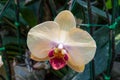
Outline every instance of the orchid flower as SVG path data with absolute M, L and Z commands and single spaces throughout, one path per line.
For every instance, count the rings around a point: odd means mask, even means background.
M 3 64 L 2 57 L 0 55 L 0 68 Z
M 37 25 L 31 29 L 28 33 L 27 42 L 28 47 L 31 52 L 31 57 L 33 60 L 40 61 L 44 61 L 49 60 L 50 63 L 53 69 L 58 70 L 62 68 L 67 65 L 74 70 L 78 72 L 82 72 L 84 70 L 85 64 L 89 63 L 93 58 L 95 54 L 96 48 L 96 44 L 94 40 L 89 34 L 89 33 L 79 28 L 76 28 L 76 23 L 75 19 L 73 15 L 70 11 L 66 10 L 61 12 L 60 12 L 54 20 L 55 21 L 47 21 Z

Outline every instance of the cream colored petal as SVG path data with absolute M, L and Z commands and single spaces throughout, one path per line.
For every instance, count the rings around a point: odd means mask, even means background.
M 75 19 L 73 15 L 70 11 L 66 10 L 65 11 L 61 11 L 57 16 L 54 21 L 58 23 L 59 24 L 61 29 L 63 30 L 67 30 L 68 31 L 72 28 L 76 27 L 76 23 Z
M 31 55 L 31 59 L 35 60 L 36 61 L 44 61 L 49 60 L 49 57 L 47 56 L 43 58 L 41 58 L 37 57 L 32 54 Z
M 48 56 L 48 53 L 51 48 L 56 45 L 56 43 L 58 39 L 60 29 L 57 23 L 56 22 L 48 21 L 49 22 L 45 22 L 38 25 L 34 27 L 28 32 L 27 43 L 29 49 L 34 56 L 38 58 L 44 58 Z
M 3 64 L 2 57 L 0 55 L 0 68 Z
M 70 57 L 69 58 L 67 62 L 67 65 L 71 68 L 77 72 L 83 72 L 85 67 L 85 65 L 81 59 L 81 64 L 75 64 L 74 60 Z
M 81 59 L 82 61 L 82 63 L 86 64 L 93 59 L 93 58 L 95 54 L 96 48 L 96 44 L 94 40 L 89 34 L 89 33 L 80 29 L 74 28 L 76 29 L 71 30 L 68 34 L 67 41 L 66 39 L 65 44 L 66 48 L 69 52 L 70 57 L 74 60 L 75 64 L 81 64 Z

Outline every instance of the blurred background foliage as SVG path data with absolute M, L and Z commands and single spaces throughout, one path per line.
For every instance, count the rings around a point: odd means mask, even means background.
M 120 15 L 120 0 L 116 0 L 116 4 L 118 5 L 113 8 L 112 0 L 60 0 L 19 0 L 19 7 L 18 5 L 17 0 L 0 0 L 0 40 L 1 54 L 3 57 L 4 65 L 5 66 L 0 69 L 0 75 L 2 75 L 8 80 L 14 80 L 16 77 L 16 80 L 90 80 L 91 76 L 90 75 L 90 67 L 89 69 L 90 64 L 87 64 L 84 72 L 82 73 L 77 73 L 72 70 L 68 67 L 67 66 L 64 68 L 58 71 L 56 71 L 50 68 L 48 69 L 41 68 L 39 69 L 33 69 L 33 65 L 37 63 L 38 62 L 32 61 L 29 57 L 29 51 L 28 51 L 26 43 L 27 33 L 29 29 L 40 23 L 45 21 L 54 20 L 55 17 L 60 11 L 68 9 L 72 11 L 72 12 L 76 18 L 77 23 L 78 27 L 79 27 L 88 31 L 89 31 L 89 26 L 93 27 L 93 37 L 96 41 L 97 47 L 97 49 L 95 57 L 95 79 L 98 80 L 103 80 L 103 75 L 106 74 L 107 66 L 109 57 L 109 33 L 110 31 L 109 26 L 114 24 L 116 20 L 117 21 L 117 25 L 115 25 L 115 29 L 112 30 L 115 31 L 115 35 L 113 35 L 115 38 L 115 56 L 113 62 L 118 62 L 119 66 L 120 58 L 120 22 L 120 18 L 118 18 Z M 88 15 L 90 14 L 88 11 L 88 1 L 90 1 L 91 9 L 91 17 L 92 15 L 91 23 L 92 24 L 88 25 L 89 21 L 90 20 Z M 47 64 L 49 67 L 49 64 L 47 63 L 42 62 L 38 64 L 40 65 L 43 64 Z M 115 77 L 113 76 L 111 77 L 115 80 L 116 80 Z M 116 15 L 113 15 L 113 9 L 114 10 L 114 14 Z M 117 77 L 120 76 L 119 72 Z

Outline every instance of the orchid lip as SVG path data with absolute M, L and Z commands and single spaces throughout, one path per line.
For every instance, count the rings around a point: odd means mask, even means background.
M 49 57 L 53 57 L 54 55 L 53 56 L 54 50 L 51 50 L 48 55 Z
M 66 65 L 66 61 L 68 61 L 68 56 L 66 52 L 66 50 L 57 48 L 55 48 L 51 50 L 48 55 L 50 58 L 50 63 L 53 68 L 53 69 L 58 70 L 62 68 Z M 60 47 L 62 46 L 64 45 L 60 45 Z

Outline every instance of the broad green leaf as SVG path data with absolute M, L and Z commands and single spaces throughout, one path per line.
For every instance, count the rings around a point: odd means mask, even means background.
M 107 0 L 106 5 L 107 9 L 111 9 L 112 7 L 112 6 L 111 2 L 112 4 L 111 0 Z
M 52 69 L 50 71 L 55 75 L 60 78 L 64 77 L 64 74 L 61 72 L 57 70 L 56 71 Z
M 107 0 L 106 4 L 107 8 L 108 9 L 112 9 L 112 4 L 111 0 Z M 120 0 L 115 0 L 118 1 L 119 7 L 120 5 Z
M 12 43 L 13 43 L 17 44 L 18 42 L 17 37 L 8 36 L 10 37 L 5 37 L 3 40 L 3 44 L 6 45 Z M 25 40 L 24 39 L 20 39 L 20 43 L 21 45 L 25 45 Z
M 11 20 L 15 22 L 16 20 L 16 14 L 14 10 L 9 7 L 9 9 L 8 7 L 2 15 L 2 16 L 6 17 Z M 21 15 L 20 17 L 20 23 L 25 24 L 23 25 L 27 25 L 27 24 L 23 17 Z M 0 12 L 4 7 L 4 5 L 0 4 Z
M 105 19 L 107 19 L 106 13 L 102 10 L 101 10 L 98 8 L 94 6 L 91 6 L 91 11 L 100 17 L 101 17 Z M 76 4 L 77 3 L 84 8 L 87 9 L 87 3 L 84 1 L 80 0 L 76 0 Z M 73 5 L 72 7 L 71 5 L 71 9 L 72 11 L 74 7 L 75 9 L 76 11 L 78 7 L 75 7 L 77 5 Z M 111 21 L 111 15 L 109 13 L 109 17 Z
M 22 8 L 21 10 L 22 16 L 28 24 L 29 25 L 32 27 L 36 25 L 37 23 L 37 18 L 34 13 L 33 11 L 28 8 Z

